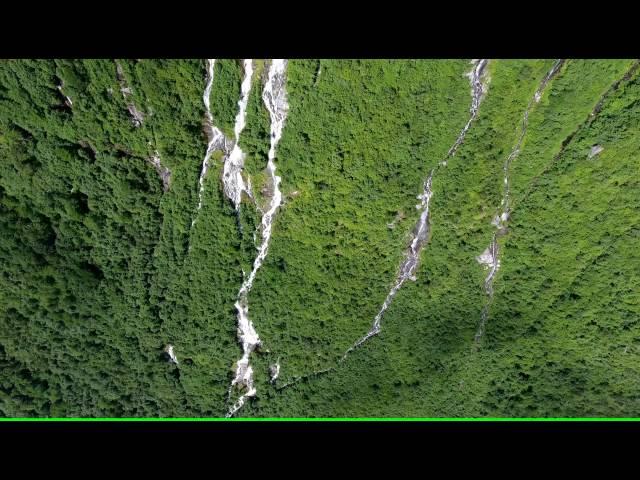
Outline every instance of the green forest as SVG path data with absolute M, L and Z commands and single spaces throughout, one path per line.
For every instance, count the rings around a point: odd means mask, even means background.
M 269 88 L 279 88 L 272 59 L 254 59 L 246 108 L 241 108 L 241 88 L 246 72 L 240 59 L 216 59 L 210 79 L 207 60 L 1 60 L 0 66 L 0 417 L 224 417 L 231 410 L 231 388 L 243 350 L 237 307 L 239 290 L 253 268 L 256 276 L 247 297 L 249 318 L 261 341 L 249 357 L 255 392 L 233 416 L 249 417 L 640 417 L 640 87 L 640 63 L 636 60 L 442 60 L 288 60 L 282 81 L 286 105 L 281 139 L 275 136 Z M 352 348 L 371 328 L 398 276 L 421 217 L 420 197 L 429 174 L 432 179 L 427 221 L 428 233 L 412 277 L 404 282 L 382 316 L 380 333 Z M 224 171 L 237 120 L 244 113 L 245 125 L 237 141 L 244 154 L 242 176 L 249 184 L 237 209 L 224 193 Z M 276 192 L 270 164 L 272 158 L 283 199 L 274 212 L 264 261 L 256 267 L 267 212 Z M 485 290 L 489 270 L 476 260 L 495 238 L 498 255 L 491 295 Z M 227 140 L 206 157 L 210 135 L 209 117 Z M 498 227 L 492 222 L 507 204 L 509 217 Z M 485 305 L 488 313 L 482 337 L 476 338 Z

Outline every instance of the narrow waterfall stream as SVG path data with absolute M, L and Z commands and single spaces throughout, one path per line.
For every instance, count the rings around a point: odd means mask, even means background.
M 392 302 L 395 296 L 404 283 L 408 280 L 416 281 L 415 273 L 419 260 L 419 256 L 422 249 L 428 239 L 429 229 L 429 206 L 431 198 L 433 194 L 431 188 L 432 179 L 435 169 L 432 169 L 428 177 L 424 183 L 423 193 L 417 197 L 422 203 L 415 206 L 422 210 L 419 220 L 413 232 L 411 242 L 405 254 L 405 257 L 400 266 L 399 272 L 394 285 L 388 294 L 381 308 L 375 317 L 372 327 L 367 334 L 353 344 L 351 348 L 344 354 L 343 359 L 353 350 L 373 336 L 378 334 L 381 329 L 381 321 L 385 312 Z
M 545 89 L 551 80 L 557 73 L 565 60 L 558 59 L 550 70 L 541 81 L 533 96 L 530 100 L 524 112 L 519 137 L 515 145 L 505 161 L 503 168 L 503 197 L 498 211 L 491 223 L 497 230 L 493 235 L 491 243 L 482 254 L 476 257 L 477 262 L 488 269 L 484 284 L 484 289 L 487 296 L 487 300 L 482 310 L 480 322 L 474 339 L 476 343 L 480 342 L 485 330 L 491 303 L 493 299 L 493 284 L 496 274 L 500 267 L 498 239 L 507 233 L 506 226 L 511 212 L 510 197 L 510 169 L 513 161 L 519 154 L 527 130 L 529 113 L 541 99 Z
M 174 346 L 170 344 L 169 344 L 165 347 L 164 351 L 167 355 L 169 359 L 169 361 L 173 362 L 175 365 L 179 365 L 179 363 L 174 351 Z
M 416 281 L 415 273 L 422 249 L 428 241 L 429 227 L 429 205 L 433 194 L 431 186 L 433 177 L 439 166 L 446 166 L 449 158 L 455 155 L 458 148 L 462 143 L 472 123 L 477 116 L 481 102 L 488 90 L 488 81 L 485 71 L 488 60 L 472 60 L 473 67 L 471 71 L 467 73 L 471 86 L 471 94 L 472 100 L 469 119 L 459 134 L 443 160 L 435 167 L 431 171 L 423 186 L 423 193 L 417 197 L 422 202 L 415 207 L 422 212 L 412 234 L 410 243 L 404 259 L 400 265 L 399 272 L 394 285 L 389 292 L 381 308 L 375 318 L 371 329 L 361 338 L 354 343 L 342 357 L 343 361 L 349 353 L 380 332 L 382 316 L 391 304 L 395 296 L 406 280 Z
M 448 158 L 454 156 L 457 150 L 464 140 L 465 136 L 471 125 L 477 116 L 481 102 L 487 92 L 488 86 L 490 80 L 485 72 L 486 67 L 488 63 L 488 59 L 474 60 L 471 63 L 475 66 L 465 75 L 470 79 L 472 101 L 470 109 L 470 117 L 445 157 L 439 164 L 446 167 Z
M 205 126 L 208 139 L 207 147 L 202 164 L 199 180 L 199 191 L 197 211 L 201 210 L 204 190 L 204 182 L 209 166 L 209 161 L 213 151 L 218 150 L 228 151 L 227 145 L 229 142 L 221 131 L 213 123 L 213 119 L 210 108 L 210 98 L 214 77 L 215 63 L 215 59 L 207 59 L 207 77 L 206 86 L 203 95 L 203 100 L 205 107 L 205 116 L 206 114 Z M 196 217 L 193 217 L 191 226 L 193 227 L 196 221 Z
M 268 155 L 267 171 L 271 180 L 272 188 L 268 209 L 263 213 L 261 221 L 262 239 L 252 270 L 241 286 L 235 306 L 238 313 L 238 337 L 243 349 L 243 355 L 237 362 L 236 373 L 229 390 L 229 399 L 236 384 L 243 392 L 228 411 L 227 417 L 233 416 L 245 403 L 248 398 L 255 396 L 256 392 L 253 381 L 253 369 L 250 363 L 250 355 L 260 344 L 260 339 L 249 317 L 249 309 L 248 296 L 257 273 L 267 255 L 272 231 L 273 222 L 276 212 L 282 201 L 282 196 L 279 186 L 281 178 L 275 175 L 276 167 L 274 160 L 277 146 L 281 137 L 288 110 L 285 86 L 285 79 L 287 60 L 273 59 L 269 67 L 268 76 L 264 89 L 262 98 L 271 118 L 270 137 L 270 147 Z M 276 375 L 280 372 L 278 364 Z
M 250 192 L 249 188 L 245 184 L 242 174 L 244 163 L 245 154 L 239 146 L 239 141 L 240 135 L 246 124 L 246 110 L 252 83 L 253 73 L 253 59 L 244 59 L 244 77 L 241 86 L 241 97 L 238 103 L 238 112 L 235 120 L 234 131 L 234 143 L 231 151 L 228 155 L 224 162 L 223 175 L 222 177 L 225 194 L 234 204 L 237 211 L 240 205 L 242 192 Z
M 432 169 L 423 184 L 423 192 L 416 197 L 421 203 L 415 206 L 420 212 L 420 216 L 414 228 L 403 260 L 400 264 L 397 277 L 382 306 L 375 317 L 371 328 L 365 335 L 357 340 L 343 355 L 338 361 L 338 365 L 344 361 L 350 353 L 381 331 L 382 318 L 385 312 L 391 304 L 398 291 L 407 280 L 416 281 L 415 274 L 423 247 L 428 243 L 430 228 L 429 224 L 430 202 L 433 195 L 432 186 L 432 180 L 440 167 L 446 167 L 448 159 L 454 156 L 458 148 L 462 143 L 472 123 L 477 117 L 480 105 L 487 92 L 490 79 L 486 70 L 488 60 L 482 59 L 480 60 L 472 60 L 473 67 L 466 75 L 469 79 L 471 87 L 471 102 L 469 119 L 458 135 L 442 161 Z M 318 376 L 329 372 L 337 368 L 333 366 L 295 378 L 278 388 L 278 391 L 288 387 L 303 379 Z
M 68 95 L 65 94 L 64 89 L 64 82 L 61 78 L 60 80 L 60 84 L 57 85 L 57 88 L 60 93 L 64 99 L 65 105 L 69 108 L 71 109 L 73 107 L 73 103 L 71 99 Z

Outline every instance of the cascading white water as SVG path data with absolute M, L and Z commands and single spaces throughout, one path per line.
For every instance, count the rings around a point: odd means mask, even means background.
M 238 145 L 240 136 L 246 124 L 246 110 L 252 83 L 253 71 L 253 63 L 252 59 L 244 59 L 244 77 L 241 86 L 241 97 L 238 103 L 239 110 L 236 116 L 234 130 L 235 141 L 232 150 L 224 162 L 223 175 L 223 181 L 224 191 L 226 195 L 234 204 L 236 210 L 239 208 L 242 192 L 250 192 L 250 188 L 245 185 L 242 175 L 242 171 L 244 164 L 245 154 Z
M 516 144 L 505 161 L 503 168 L 504 178 L 503 177 L 504 189 L 503 198 L 501 202 L 502 211 L 500 215 L 505 222 L 509 217 L 510 187 L 510 177 L 509 175 L 511 163 L 519 154 L 527 130 L 529 113 L 535 104 L 539 102 L 546 87 L 551 79 L 557 72 L 565 60 L 558 59 L 554 64 L 550 70 L 542 80 L 533 97 L 529 102 L 524 112 L 521 127 L 520 135 Z
M 64 82 L 61 82 L 61 84 L 57 86 L 58 91 L 59 91 L 64 98 L 65 100 L 65 105 L 72 109 L 73 103 L 70 97 L 65 94 L 63 90 L 64 86 Z
M 170 344 L 168 344 L 165 348 L 164 350 L 167 354 L 169 356 L 169 360 L 177 365 L 179 365 L 179 363 L 175 354 L 174 350 L 174 346 Z
M 367 334 L 354 343 L 343 355 L 342 360 L 346 358 L 349 353 L 380 332 L 382 318 L 399 290 L 408 279 L 416 281 L 415 271 L 418 264 L 421 250 L 427 242 L 429 230 L 429 204 L 433 194 L 431 189 L 432 179 L 438 168 L 436 165 L 431 171 L 423 186 L 423 193 L 417 197 L 422 202 L 415 207 L 422 212 L 411 237 L 411 241 L 401 265 L 394 285 L 388 294 L 381 308 L 375 318 L 372 327 Z M 457 149 L 461 145 L 472 122 L 477 116 L 480 104 L 487 91 L 488 85 L 487 76 L 482 79 L 488 60 L 472 60 L 474 67 L 467 75 L 470 80 L 472 101 L 470 111 L 470 117 L 453 144 L 439 165 L 446 166 L 447 159 L 454 155 Z
M 222 179 L 224 192 L 238 210 L 242 192 L 247 191 L 250 195 L 250 184 L 246 188 L 242 176 L 242 171 L 245 154 L 238 145 L 238 140 L 246 122 L 246 112 L 253 74 L 253 60 L 249 59 L 244 59 L 244 77 L 241 86 L 241 97 L 238 103 L 239 110 L 235 120 L 234 131 L 235 138 L 233 143 L 228 140 L 219 128 L 214 125 L 210 107 L 210 97 L 214 78 L 215 64 L 215 59 L 208 59 L 207 64 L 208 70 L 206 87 L 202 98 L 206 108 L 206 127 L 209 141 L 203 162 L 199 182 L 199 198 L 197 210 L 201 209 L 204 190 L 204 180 L 208 171 L 211 154 L 216 150 L 222 150 L 224 154 L 224 162 Z M 192 227 L 195 223 L 195 217 L 192 221 Z
M 484 288 L 485 292 L 490 299 L 493 297 L 493 280 L 500 266 L 500 261 L 498 257 L 498 253 L 497 234 L 494 234 L 491 243 L 480 256 L 476 257 L 477 261 L 489 269 L 484 282 Z M 481 315 L 481 320 L 475 337 L 475 341 L 478 342 L 484 333 L 484 330 L 488 316 L 490 303 L 488 301 L 484 306 Z
M 472 60 L 473 69 L 465 75 L 470 79 L 472 101 L 470 109 L 470 117 L 442 161 L 431 170 L 429 175 L 423 184 L 423 193 L 416 197 L 422 202 L 415 207 L 422 212 L 411 236 L 411 240 L 399 269 L 399 273 L 393 286 L 376 316 L 371 329 L 351 346 L 339 360 L 338 364 L 342 363 L 352 351 L 377 334 L 381 331 L 381 319 L 399 290 L 407 279 L 416 280 L 415 271 L 418 264 L 421 250 L 427 242 L 429 230 L 429 205 L 433 194 L 432 189 L 432 179 L 440 166 L 446 166 L 446 160 L 455 154 L 457 148 L 461 145 L 472 122 L 477 116 L 480 105 L 488 89 L 489 79 L 485 71 L 489 60 Z M 319 376 L 334 370 L 335 366 L 313 372 L 309 374 L 297 377 L 278 388 L 280 390 L 290 387 L 303 379 Z
M 205 107 L 206 122 L 205 126 L 207 131 L 208 141 L 207 149 L 203 161 L 199 181 L 199 196 L 197 210 L 199 211 L 202 206 L 202 199 L 204 191 L 204 182 L 209 166 L 209 160 L 213 151 L 218 149 L 226 151 L 227 140 L 222 132 L 213 124 L 213 120 L 210 108 L 210 98 L 214 77 L 215 63 L 215 59 L 207 59 L 207 80 L 203 96 L 203 100 Z M 192 228 L 195 223 L 196 218 L 192 219 Z
M 519 154 L 527 130 L 529 113 L 535 104 L 539 103 L 547 85 L 560 68 L 564 61 L 559 58 L 542 80 L 533 96 L 528 103 L 523 115 L 520 134 L 515 145 L 505 161 L 503 168 L 503 196 L 499 210 L 492 220 L 491 224 L 496 227 L 497 231 L 493 236 L 489 246 L 476 260 L 488 270 L 484 283 L 484 289 L 488 298 L 483 308 L 479 325 L 475 337 L 475 343 L 479 342 L 483 335 L 488 317 L 490 305 L 493 298 L 493 283 L 497 272 L 500 266 L 498 239 L 506 233 L 506 225 L 511 214 L 510 203 L 510 168 L 513 161 Z
M 480 256 L 476 257 L 477 261 L 481 264 L 485 266 L 490 269 L 490 270 L 485 280 L 485 287 L 488 291 L 491 287 L 490 283 L 497 270 L 499 267 L 499 262 L 497 256 L 498 249 L 496 241 L 496 236 L 494 235 L 491 243 Z
M 281 137 L 288 110 L 285 86 L 285 76 L 287 60 L 273 59 L 269 68 L 267 81 L 265 85 L 262 98 L 271 118 L 270 139 L 270 146 L 268 157 L 267 171 L 272 183 L 272 191 L 268 209 L 263 213 L 261 222 L 262 240 L 250 274 L 243 283 L 238 294 L 238 299 L 235 304 L 238 314 L 238 337 L 243 349 L 243 355 L 237 363 L 236 373 L 229 390 L 229 396 L 235 385 L 239 385 L 246 390 L 232 406 L 227 414 L 227 418 L 233 416 L 244 404 L 247 398 L 253 397 L 257 393 L 253 383 L 253 370 L 250 364 L 250 355 L 260 344 L 260 339 L 249 317 L 248 310 L 248 295 L 252 287 L 257 272 L 261 266 L 267 254 L 272 231 L 273 220 L 276 212 L 282 201 L 282 196 L 279 186 L 281 178 L 275 175 L 276 167 L 274 162 L 276 149 Z
M 368 333 L 354 344 L 344 355 L 343 358 L 347 356 L 351 351 L 359 346 L 373 336 L 379 334 L 381 327 L 381 320 L 385 312 L 392 302 L 398 291 L 407 280 L 416 280 L 415 271 L 418 264 L 420 252 L 428 238 L 429 228 L 428 220 L 429 216 L 429 206 L 432 195 L 431 185 L 434 169 L 424 183 L 423 193 L 417 197 L 422 202 L 415 207 L 422 210 L 419 220 L 413 232 L 412 239 L 403 261 L 400 266 L 399 274 L 394 285 L 388 294 L 380 310 L 374 319 L 372 327 Z
M 488 84 L 489 80 L 486 76 L 485 69 L 488 63 L 487 59 L 472 60 L 473 67 L 466 75 L 469 79 L 471 86 L 471 93 L 472 101 L 470 109 L 470 117 L 445 157 L 440 164 L 446 166 L 448 158 L 454 156 L 457 150 L 462 143 L 467 132 L 478 113 L 480 104 L 486 93 L 488 88 Z M 485 82 L 481 81 L 484 74 L 485 76 Z

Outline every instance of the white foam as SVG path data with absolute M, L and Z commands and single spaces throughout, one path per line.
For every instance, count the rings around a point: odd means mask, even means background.
M 381 323 L 383 315 L 406 280 L 417 281 L 415 272 L 419 261 L 420 253 L 428 238 L 429 226 L 429 206 L 433 193 L 431 187 L 433 177 L 439 167 L 437 165 L 430 173 L 423 185 L 423 192 L 417 198 L 422 201 L 415 208 L 422 212 L 412 234 L 410 243 L 399 269 L 398 275 L 381 308 L 374 319 L 371 329 L 361 338 L 352 345 L 343 356 L 342 361 L 353 350 L 381 331 Z M 446 167 L 448 158 L 454 156 L 457 149 L 462 143 L 472 123 L 477 116 L 480 105 L 488 89 L 488 79 L 484 72 L 489 60 L 472 60 L 473 68 L 465 75 L 470 79 L 472 100 L 469 119 L 459 134 L 443 160 L 438 165 Z
M 484 265 L 490 267 L 484 282 L 484 290 L 488 297 L 482 311 L 480 323 L 475 338 L 476 343 L 482 338 L 489 312 L 489 308 L 493 298 L 493 282 L 500 265 L 499 252 L 496 238 L 503 233 L 510 216 L 510 169 L 512 162 L 518 157 L 527 130 L 529 113 L 540 100 L 548 83 L 562 65 L 563 60 L 557 60 L 542 80 L 526 108 L 523 115 L 520 134 L 515 145 L 507 157 L 503 166 L 503 195 L 500 206 L 501 210 L 493 217 L 491 224 L 497 228 L 498 232 L 494 234 L 490 246 L 475 260 Z
M 242 358 L 237 362 L 236 373 L 229 391 L 230 395 L 234 385 L 240 385 L 245 391 L 230 408 L 227 417 L 234 415 L 245 403 L 246 399 L 255 396 L 256 392 L 253 381 L 253 370 L 249 363 L 251 354 L 260 344 L 260 339 L 249 317 L 248 295 L 252 287 L 256 275 L 267 255 L 272 231 L 273 222 L 276 212 L 282 201 L 282 196 L 279 186 L 281 178 L 276 175 L 275 154 L 277 145 L 281 137 L 288 110 L 285 86 L 285 75 L 287 64 L 286 60 L 273 59 L 269 68 L 267 81 L 264 87 L 263 100 L 271 119 L 271 137 L 267 168 L 273 187 L 268 209 L 263 213 L 261 221 L 262 240 L 250 274 L 244 281 L 238 294 L 238 300 L 235 305 L 238 313 L 238 337 L 242 345 L 243 351 Z
M 234 204 L 236 210 L 240 207 L 242 192 L 247 192 L 249 191 L 243 179 L 242 172 L 244 165 L 245 154 L 241 149 L 239 145 L 239 138 L 246 125 L 246 110 L 252 83 L 253 71 L 253 63 L 252 59 L 245 59 L 243 63 L 244 67 L 244 75 L 241 87 L 241 96 L 238 102 L 238 112 L 235 119 L 234 132 L 235 139 L 234 144 L 230 153 L 226 158 L 224 164 L 222 180 L 225 194 Z

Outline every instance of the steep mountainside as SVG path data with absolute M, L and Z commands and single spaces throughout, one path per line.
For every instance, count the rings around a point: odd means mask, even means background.
M 9 60 L 0 65 L 0 416 L 640 416 L 640 101 L 640 68 L 636 60 Z

